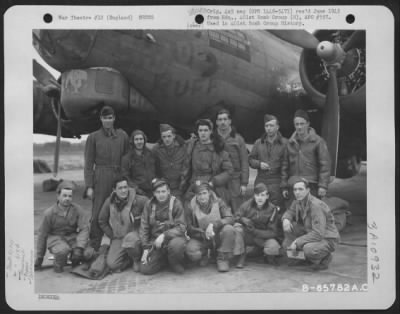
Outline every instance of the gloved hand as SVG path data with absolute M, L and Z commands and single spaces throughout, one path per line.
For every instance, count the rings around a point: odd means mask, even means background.
M 38 258 L 40 257 L 36 258 L 34 266 L 34 267 L 35 272 L 36 270 L 40 270 L 43 262 L 43 257 Z
M 79 263 L 83 260 L 83 248 L 79 247 L 75 247 L 77 248 L 73 248 L 71 255 L 72 268 L 80 264 Z

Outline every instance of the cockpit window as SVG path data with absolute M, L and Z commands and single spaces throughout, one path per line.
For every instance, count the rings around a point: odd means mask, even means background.
M 58 55 L 63 57 L 71 63 L 76 63 L 84 61 L 88 55 L 95 39 L 96 34 L 96 30 L 35 30 L 33 33 L 34 46 L 39 46 L 39 53 L 49 55 Z
M 209 38 L 210 46 L 214 48 L 218 49 L 224 52 L 235 56 L 243 59 L 249 62 L 251 58 L 250 51 L 250 44 L 248 40 L 246 35 L 242 32 L 238 30 L 209 30 Z

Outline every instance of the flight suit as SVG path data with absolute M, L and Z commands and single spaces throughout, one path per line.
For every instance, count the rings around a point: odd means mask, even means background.
M 279 208 L 270 202 L 267 202 L 261 210 L 260 210 L 252 197 L 240 206 L 239 211 L 235 217 L 235 221 L 243 225 L 239 227 L 235 224 L 236 228 L 239 232 L 241 239 L 239 243 L 246 246 L 248 245 L 263 248 L 263 252 L 265 256 L 275 256 L 280 254 L 281 243 L 283 236 L 282 230 L 280 227 L 280 216 Z M 246 223 L 250 219 L 252 228 L 247 228 Z
M 248 154 L 246 145 L 244 140 L 241 135 L 237 133 L 233 128 L 230 133 L 224 140 L 225 145 L 225 149 L 228 153 L 233 166 L 233 172 L 231 178 L 228 182 L 228 189 L 230 194 L 232 210 L 235 214 L 236 212 L 243 201 L 243 199 L 240 193 L 240 186 L 248 186 L 249 176 L 249 169 Z
M 128 139 L 128 135 L 121 129 L 112 130 L 109 134 L 102 128 L 97 131 L 89 135 L 86 142 L 85 151 L 85 160 L 84 175 L 86 187 L 94 189 L 92 204 L 92 215 L 90 229 L 90 237 L 93 247 L 97 250 L 99 247 L 103 233 L 98 223 L 98 216 L 105 200 L 111 193 L 114 180 L 121 175 L 121 161 L 122 157 L 127 151 L 129 146 Z
M 186 247 L 186 256 L 193 262 L 199 261 L 207 255 L 208 248 L 219 253 L 217 255 L 225 255 L 222 257 L 228 259 L 235 255 L 239 255 L 243 252 L 235 252 L 235 231 L 233 227 L 234 219 L 230 208 L 226 205 L 224 201 L 216 196 L 214 192 L 210 191 L 210 201 L 204 208 L 197 202 L 196 195 L 191 201 L 188 210 L 188 234 L 190 239 Z M 214 239 L 210 240 L 206 239 L 205 234 L 207 227 L 212 222 L 215 235 Z
M 123 270 L 132 263 L 132 260 L 139 263 L 142 252 L 139 234 L 140 220 L 145 204 L 148 200 L 146 196 L 137 195 L 134 189 L 129 189 L 129 194 L 127 200 L 120 200 L 114 192 L 111 195 L 105 202 L 99 216 L 99 224 L 104 233 L 102 244 L 109 244 L 109 249 L 106 261 L 107 265 L 111 271 Z
M 226 151 L 217 152 L 214 147 L 213 143 L 205 144 L 200 143 L 196 138 L 188 142 L 187 149 L 187 157 L 185 163 L 183 178 L 184 177 L 183 184 L 190 183 L 189 187 L 187 190 L 184 198 L 187 203 L 190 202 L 194 195 L 194 183 L 198 180 L 212 182 L 216 194 L 228 204 L 230 200 L 230 196 L 227 187 L 228 182 L 233 172 L 233 167 L 228 154 Z
M 154 145 L 153 150 L 155 161 L 156 176 L 159 178 L 164 178 L 168 181 L 171 193 L 177 197 L 181 198 L 183 193 L 180 189 L 181 184 L 183 179 L 183 171 L 185 164 L 186 152 L 186 148 L 184 140 L 180 136 L 176 136 L 174 143 L 172 143 L 170 147 L 166 147 L 162 141 Z
M 294 232 L 285 232 L 285 238 L 282 247 L 287 248 L 296 239 L 296 245 L 298 250 L 303 250 L 305 255 L 306 259 L 314 264 L 319 264 L 323 258 L 335 250 L 337 244 L 340 238 L 339 233 L 336 227 L 334 217 L 327 204 L 310 194 L 304 200 L 300 201 L 294 201 L 289 209 L 282 215 L 282 220 L 287 219 L 292 223 Z
M 281 192 L 281 181 L 282 177 L 281 173 L 282 169 L 282 164 L 287 143 L 287 139 L 285 138 L 278 131 L 276 139 L 271 144 L 267 139 L 266 133 L 261 138 L 256 140 L 249 156 L 249 163 L 251 167 L 257 170 L 257 175 L 254 184 L 255 187 L 258 183 L 263 183 L 267 186 L 269 194 L 269 201 L 282 208 L 285 206 Z M 271 167 L 267 170 L 262 170 L 260 166 L 261 161 L 266 163 Z
M 142 214 L 139 234 L 142 244 L 143 250 L 148 249 L 149 253 L 147 259 L 147 263 L 140 263 L 140 272 L 146 275 L 154 274 L 169 264 L 172 268 L 176 265 L 183 265 L 185 247 L 187 241 L 185 236 L 186 226 L 184 211 L 182 204 L 175 196 L 170 196 L 165 202 L 161 203 L 157 201 L 154 197 L 147 202 Z M 162 247 L 158 250 L 154 244 L 155 239 L 163 233 L 166 236 Z
M 45 255 L 47 247 L 54 256 L 55 258 L 55 263 L 59 263 L 61 267 L 66 264 L 68 256 L 71 252 L 73 248 L 80 248 L 85 249 L 87 246 L 89 238 L 89 215 L 86 214 L 79 205 L 72 203 L 67 211 L 65 212 L 60 209 L 57 203 L 45 211 L 43 220 L 39 229 L 37 241 L 37 258 L 42 259 Z

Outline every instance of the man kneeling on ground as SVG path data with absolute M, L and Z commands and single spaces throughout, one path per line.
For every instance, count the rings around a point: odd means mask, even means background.
M 283 243 L 283 247 L 293 250 L 303 250 L 306 261 L 311 265 L 312 269 L 317 270 L 327 269 L 332 259 L 331 253 L 335 250 L 337 242 L 339 241 L 339 234 L 335 224 L 334 218 L 327 204 L 310 194 L 309 182 L 306 179 L 302 178 L 296 181 L 293 187 L 295 199 L 288 210 L 282 215 L 283 228 L 285 235 L 285 239 Z
M 128 178 L 122 176 L 115 180 L 113 186 L 113 191 L 109 197 L 105 200 L 99 215 L 99 225 L 105 234 L 102 240 L 102 245 L 110 245 L 106 261 L 108 267 L 111 271 L 118 272 L 123 270 L 133 263 L 133 271 L 138 272 L 139 270 L 140 260 L 142 252 L 139 234 L 140 221 L 144 206 L 148 200 L 146 196 L 137 195 L 135 189 L 128 186 Z
M 244 247 L 244 245 L 252 245 L 258 247 L 263 248 L 264 261 L 272 265 L 278 265 L 277 257 L 282 254 L 280 243 L 282 239 L 282 233 L 279 227 L 280 219 L 280 208 L 269 202 L 269 195 L 267 187 L 264 183 L 258 183 L 254 189 L 254 196 L 242 204 L 239 209 L 238 213 L 235 218 L 235 228 L 240 234 L 240 241 Z M 238 262 L 237 267 L 242 268 L 244 265 L 245 253 Z
M 217 250 L 217 267 L 218 271 L 223 272 L 229 271 L 229 263 L 233 256 L 236 252 L 235 247 L 235 231 L 232 225 L 234 221 L 231 210 L 222 199 L 218 198 L 206 181 L 195 181 L 195 195 L 190 202 L 187 210 L 188 222 L 188 234 L 190 238 L 186 248 L 186 256 L 193 262 L 200 262 L 201 267 L 208 264 L 208 250 L 213 251 Z M 244 252 L 237 252 L 239 254 Z
M 141 219 L 140 236 L 144 251 L 141 259 L 140 272 L 146 275 L 150 275 L 156 273 L 168 264 L 175 273 L 184 273 L 183 261 L 186 242 L 186 226 L 183 207 L 181 202 L 176 197 L 172 195 L 167 180 L 155 178 L 152 182 L 152 187 L 154 196 L 146 203 Z
M 63 268 L 67 263 L 69 253 L 73 267 L 79 264 L 84 258 L 84 250 L 87 246 L 89 235 L 89 215 L 86 214 L 79 205 L 72 203 L 73 191 L 75 187 L 73 183 L 69 181 L 62 181 L 57 188 L 57 203 L 45 211 L 44 218 L 40 227 L 37 242 L 37 257 L 34 265 L 36 270 L 40 269 L 46 252 L 46 247 L 54 256 L 54 271 L 58 273 L 63 272 Z

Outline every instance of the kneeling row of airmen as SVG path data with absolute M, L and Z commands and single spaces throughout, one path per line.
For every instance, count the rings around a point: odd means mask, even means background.
M 196 263 L 204 267 L 215 257 L 218 271 L 227 272 L 233 263 L 239 268 L 244 268 L 247 246 L 253 246 L 263 251 L 265 262 L 276 266 L 284 260 L 285 250 L 303 251 L 305 258 L 304 263 L 308 264 L 315 270 L 326 269 L 332 258 L 339 236 L 332 213 L 324 202 L 311 195 L 308 181 L 302 177 L 295 182 L 293 190 L 295 199 L 288 210 L 283 213 L 270 201 L 267 187 L 261 182 L 254 187 L 254 196 L 242 204 L 234 215 L 228 205 L 214 193 L 213 189 L 207 181 L 196 181 L 194 185 L 194 196 L 184 209 L 180 200 L 172 194 L 168 182 L 163 179 L 153 179 L 152 184 L 153 197 L 149 198 L 137 194 L 135 188 L 129 187 L 128 178 L 121 176 L 114 181 L 112 193 L 103 204 L 98 220 L 99 225 L 104 233 L 99 250 L 95 252 L 89 244 L 89 225 L 87 216 L 80 207 L 72 202 L 74 183 L 66 181 L 61 182 L 57 190 L 57 203 L 46 211 L 38 236 L 35 268 L 40 270 L 47 247 L 54 256 L 54 271 L 62 272 L 69 256 L 73 267 L 83 263 L 90 263 L 100 254 L 105 254 L 107 268 L 113 272 L 123 271 L 132 265 L 134 271 L 148 275 L 153 274 L 168 266 L 176 273 L 183 273 L 187 262 Z

